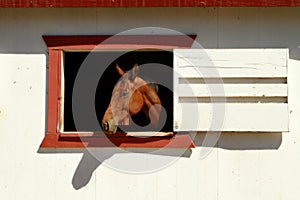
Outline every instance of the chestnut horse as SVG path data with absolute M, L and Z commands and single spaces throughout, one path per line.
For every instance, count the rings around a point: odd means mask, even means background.
M 105 131 L 103 132 L 112 134 L 116 133 L 118 125 L 129 125 L 129 120 L 131 116 L 136 114 L 142 110 L 147 116 L 150 119 L 151 123 L 154 127 L 158 126 L 161 110 L 161 103 L 160 99 L 157 94 L 147 82 L 138 76 L 138 66 L 136 63 L 133 68 L 129 72 L 125 73 L 117 64 L 116 69 L 118 73 L 121 77 L 114 87 L 110 103 L 104 114 L 102 121 L 102 129 Z

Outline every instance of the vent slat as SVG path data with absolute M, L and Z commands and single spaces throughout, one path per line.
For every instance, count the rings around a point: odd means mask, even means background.
M 285 69 L 287 65 L 286 61 L 287 59 L 287 49 L 188 49 L 190 50 L 182 49 L 176 49 L 175 54 L 177 58 L 176 63 L 178 67 L 192 66 L 207 67 L 213 67 L 213 66 L 221 68 L 250 68 L 258 69 L 262 66 L 269 67 L 276 67 Z
M 191 103 L 178 103 L 177 108 L 180 117 L 178 116 L 176 124 L 175 131 L 194 131 L 198 130 L 205 131 L 258 131 L 265 132 L 272 131 L 270 132 L 287 131 L 288 129 L 288 118 L 286 117 L 288 114 L 288 109 L 287 104 L 266 104 L 244 103 L 232 103 L 228 104 L 208 103 L 195 104 Z M 223 113 L 223 109 L 225 109 L 225 113 Z M 194 115 L 198 114 L 198 116 Z
M 179 84 L 176 88 L 176 92 L 178 96 L 183 97 L 287 97 L 287 84 L 222 84 Z

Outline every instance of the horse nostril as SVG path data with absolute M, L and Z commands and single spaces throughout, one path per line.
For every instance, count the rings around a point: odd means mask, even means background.
M 103 127 L 104 131 L 108 131 L 109 129 L 109 123 L 107 122 L 106 121 L 103 125 Z

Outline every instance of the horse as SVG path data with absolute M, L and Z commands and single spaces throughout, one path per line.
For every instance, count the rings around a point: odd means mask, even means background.
M 116 71 L 121 77 L 115 85 L 113 90 L 111 99 L 109 105 L 104 114 L 101 125 L 104 132 L 111 134 L 115 134 L 119 125 L 130 125 L 130 116 L 134 115 L 138 113 L 142 110 L 150 120 L 152 125 L 156 128 L 158 126 L 161 110 L 161 101 L 157 93 L 145 80 L 138 76 L 139 67 L 136 63 L 130 71 L 126 73 L 116 64 Z

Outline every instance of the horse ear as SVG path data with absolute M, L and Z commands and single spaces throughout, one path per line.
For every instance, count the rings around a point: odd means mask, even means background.
M 133 82 L 138 75 L 138 72 L 139 68 L 138 64 L 135 64 L 131 71 L 131 79 Z
M 116 64 L 116 71 L 120 74 L 118 75 L 122 76 L 126 73 L 118 66 L 120 65 Z

